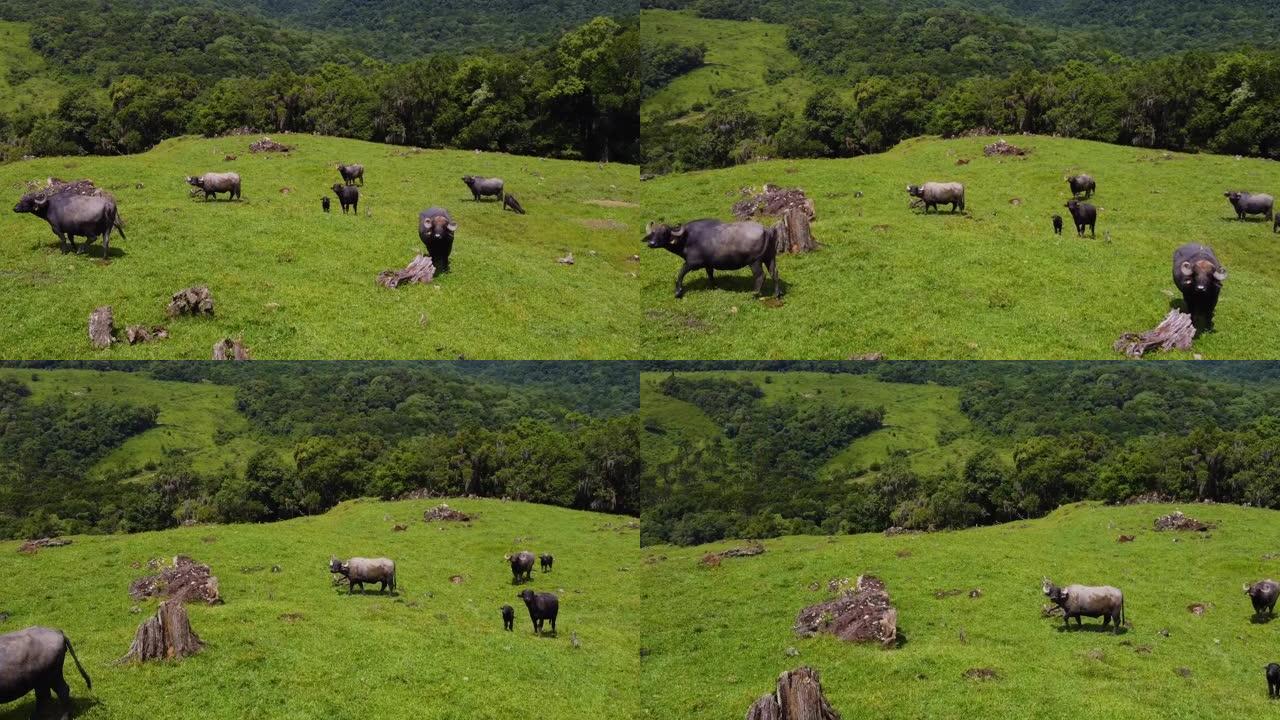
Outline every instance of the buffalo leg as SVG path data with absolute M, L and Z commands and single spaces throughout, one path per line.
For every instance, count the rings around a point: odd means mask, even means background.
M 754 292 L 757 297 L 761 294 L 765 276 L 761 261 L 755 261 L 750 266 L 755 280 L 754 287 Z
M 59 675 L 55 680 L 53 684 L 53 689 L 57 694 L 63 708 L 62 720 L 69 720 L 73 710 L 70 694 L 69 687 L 64 678 Z
M 716 288 L 715 284 L 714 273 L 713 268 L 709 267 L 705 269 L 708 279 L 708 283 L 711 288 Z M 544 571 L 546 568 L 545 563 L 543 567 Z
M 679 299 L 683 297 L 684 293 L 683 280 L 686 274 L 693 269 L 687 262 L 682 267 L 677 276 L 675 283 L 675 298 Z
M 1090 224 L 1090 232 L 1091 238 L 1096 239 L 1096 228 L 1094 224 Z
M 777 267 L 776 253 L 769 263 L 768 267 L 773 281 L 775 299 L 780 297 L 780 285 Z
M 556 635 L 556 618 L 553 616 L 554 617 L 550 618 L 552 627 L 552 633 Z
M 35 687 L 35 695 L 36 703 L 31 718 L 35 720 L 41 716 L 43 709 L 51 700 L 50 687 L 43 685 Z
M 108 257 L 109 253 L 109 248 L 111 232 L 110 228 L 108 228 L 103 237 L 103 254 L 102 256 L 105 261 Z
M 354 203 L 352 205 L 353 212 L 358 215 L 358 201 Z

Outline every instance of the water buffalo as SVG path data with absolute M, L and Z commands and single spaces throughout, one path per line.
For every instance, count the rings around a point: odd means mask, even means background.
M 506 558 L 510 565 L 513 575 L 513 585 L 521 582 L 522 578 L 525 580 L 530 580 L 534 562 L 534 555 L 528 551 L 522 551 L 513 555 L 507 555 Z
M 347 215 L 348 207 L 358 214 L 359 193 L 359 189 L 353 186 L 340 184 L 333 184 L 332 189 L 339 200 L 343 213 Z
M 217 193 L 228 193 L 230 199 L 239 199 L 241 195 L 241 177 L 235 173 L 207 173 L 198 177 L 187 177 L 186 182 L 204 192 L 206 202 L 211 197 L 216 199 Z
M 1082 203 L 1075 199 L 1067 201 L 1065 206 L 1072 215 L 1077 231 L 1079 237 L 1083 237 L 1085 227 L 1088 226 L 1091 237 L 1096 237 L 1095 229 L 1096 225 L 1097 211 L 1096 207 L 1088 203 Z
M 1244 585 L 1244 593 L 1250 597 L 1255 614 L 1260 615 L 1264 613 L 1273 614 L 1277 599 L 1280 595 L 1280 585 L 1273 580 L 1267 579 L 1248 585 Z
M 331 202 L 328 197 L 322 197 L 322 208 L 325 213 L 330 212 Z
M 1069 184 L 1073 197 L 1082 194 L 1086 197 L 1091 197 L 1094 193 L 1096 189 L 1096 182 L 1090 175 L 1084 174 L 1078 174 L 1065 178 Z
M 71 192 L 60 192 L 48 196 L 37 193 L 24 195 L 14 207 L 14 213 L 29 213 L 45 220 L 59 239 L 61 251 L 66 252 L 68 243 L 71 251 L 78 252 L 74 240 L 77 235 L 86 238 L 85 248 L 99 236 L 103 237 L 103 259 L 108 256 L 112 229 L 118 230 L 122 238 L 126 238 L 115 201 L 108 195 L 95 196 L 83 195 Z
M 1247 215 L 1262 214 L 1268 220 L 1272 220 L 1274 200 L 1270 194 L 1255 194 L 1247 192 L 1228 191 L 1223 193 L 1232 204 L 1239 220 L 1245 220 Z
M 644 240 L 651 249 L 663 248 L 683 258 L 684 263 L 677 276 L 675 284 L 675 298 L 681 298 L 684 293 L 683 278 L 691 271 L 705 268 L 710 286 L 715 287 L 714 270 L 736 270 L 750 266 L 755 279 L 754 292 L 759 295 L 763 287 L 766 269 L 772 274 L 774 297 L 780 297 L 781 290 L 777 266 L 777 231 L 753 222 L 724 223 L 713 219 L 703 219 L 689 222 L 682 225 L 649 224 Z
M 503 198 L 503 204 L 504 210 L 509 209 L 519 214 L 527 214 L 525 210 L 515 196 L 511 194 L 505 194 Z
M 364 593 L 364 583 L 380 583 L 380 592 L 386 592 L 388 586 L 393 593 L 396 589 L 396 573 L 394 561 L 386 558 L 365 558 L 353 557 L 346 562 L 342 562 L 335 558 L 331 558 L 329 568 L 331 573 L 340 574 L 349 580 L 348 594 L 352 593 L 357 584 Z
M 434 266 L 438 272 L 447 272 L 449 268 L 450 257 L 454 242 L 454 234 L 458 226 L 453 220 L 448 211 L 442 208 L 431 208 L 420 213 L 419 234 L 421 240 L 425 246 Z
M 1063 218 L 1059 215 L 1056 214 L 1052 216 L 1053 227 L 1055 235 L 1061 235 L 1063 227 Z
M 540 564 L 540 570 L 543 572 L 547 572 L 551 571 L 553 565 L 554 559 L 551 554 L 539 554 Z
M 554 594 L 546 593 L 537 593 L 527 588 L 517 595 L 527 606 L 536 634 L 541 634 L 545 621 L 550 619 L 553 635 L 556 631 L 556 621 L 558 613 L 558 598 Z
M 500 201 L 504 199 L 504 181 L 500 178 L 488 178 L 468 175 L 463 177 L 462 180 L 470 189 L 473 195 L 474 201 L 480 201 L 482 197 L 491 196 Z
M 1268 685 L 1268 689 L 1269 697 L 1273 699 L 1280 698 L 1280 664 L 1274 663 L 1269 663 L 1264 669 Z
M 358 178 L 362 187 L 364 184 L 364 167 L 359 164 L 346 165 L 340 164 L 336 166 L 346 185 L 353 185 Z
M 514 615 L 514 610 L 512 606 L 508 605 L 503 605 L 501 610 L 504 626 L 504 630 L 509 631 L 513 631 Z
M 0 704 L 14 701 L 35 690 L 36 706 L 32 718 L 39 717 L 45 705 L 51 701 L 51 691 L 56 692 L 62 705 L 61 720 L 70 720 L 72 709 L 69 688 L 63 676 L 63 666 L 66 653 L 70 653 L 88 688 L 92 689 L 91 680 L 76 656 L 69 639 L 59 630 L 42 627 L 29 627 L 22 630 L 0 635 Z
M 1212 249 L 1206 246 L 1190 242 L 1177 248 L 1173 255 L 1172 273 L 1175 285 L 1182 293 L 1187 312 L 1192 315 L 1193 325 L 1199 330 L 1208 330 L 1213 328 L 1213 318 L 1222 285 L 1228 273 L 1218 260 Z
M 907 190 L 910 196 L 923 200 L 926 214 L 932 207 L 936 212 L 938 204 L 952 204 L 952 212 L 965 210 L 965 189 L 961 183 L 953 182 L 926 182 L 922 186 L 908 185 Z
M 1048 578 L 1043 578 L 1043 592 L 1050 600 L 1061 608 L 1063 612 L 1065 626 L 1069 628 L 1069 620 L 1074 617 L 1077 621 L 1077 626 L 1082 626 L 1082 616 L 1103 618 L 1103 628 L 1112 622 L 1114 632 L 1119 633 L 1124 620 L 1124 601 L 1122 592 L 1116 588 L 1108 586 L 1093 587 L 1074 584 L 1060 588 L 1054 585 Z

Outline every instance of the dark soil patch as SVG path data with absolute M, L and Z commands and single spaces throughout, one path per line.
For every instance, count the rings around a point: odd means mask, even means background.
M 990 680 L 997 680 L 1001 677 L 999 672 L 992 668 L 969 668 L 964 671 L 963 675 L 966 679 L 983 681 Z

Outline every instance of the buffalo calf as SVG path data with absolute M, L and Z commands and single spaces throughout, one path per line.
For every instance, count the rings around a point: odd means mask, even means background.
M 1280 698 L 1280 664 L 1274 663 L 1270 663 L 1264 669 L 1266 676 L 1268 687 L 1268 694 L 1271 699 L 1275 699 Z
M 540 570 L 543 572 L 549 572 L 552 568 L 554 559 L 551 554 L 542 554 L 539 556 L 540 562 Z
M 558 612 L 558 598 L 554 594 L 546 593 L 536 593 L 531 590 L 527 589 L 516 595 L 526 603 L 536 634 L 541 634 L 546 620 L 550 620 L 552 633 L 556 633 L 556 623 Z
M 1055 235 L 1061 235 L 1063 227 L 1063 220 L 1060 215 L 1054 214 L 1052 218 L 1053 227 Z
M 325 213 L 330 212 L 331 204 L 331 200 L 327 197 L 322 197 L 322 208 Z
M 509 631 L 513 631 L 514 615 L 515 615 L 513 607 L 509 605 L 503 605 L 501 610 L 504 626 L 504 630 Z

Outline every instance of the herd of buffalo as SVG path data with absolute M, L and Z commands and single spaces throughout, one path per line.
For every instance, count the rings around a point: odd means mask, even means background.
M 66 654 L 70 653 L 88 688 L 92 689 L 92 681 L 76 656 L 70 640 L 58 629 L 34 626 L 22 630 L 0 635 L 0 703 L 15 701 L 34 691 L 37 700 L 32 718 L 40 717 L 56 692 L 62 706 L 61 720 L 70 720 L 72 709 L 69 687 L 62 674 Z M 354 557 L 344 561 L 332 557 L 328 567 L 331 574 L 343 576 L 348 584 L 348 596 L 358 585 L 363 595 L 365 583 L 379 584 L 379 592 L 395 591 L 397 586 L 396 565 L 391 559 Z M 535 634 L 542 634 L 546 621 L 550 622 L 551 632 L 555 635 L 559 604 L 558 596 L 526 589 L 516 595 L 527 607 Z M 505 556 L 513 574 L 513 584 L 531 580 L 535 557 L 529 550 Z M 504 630 L 513 631 L 515 612 L 509 604 L 500 608 Z M 550 572 L 554 561 L 552 554 L 538 555 L 542 572 Z
M 665 249 L 684 259 L 675 281 L 675 298 L 684 297 L 684 277 L 691 271 L 706 270 L 709 286 L 714 287 L 714 272 L 751 268 L 755 279 L 754 290 L 758 296 L 762 290 L 766 269 L 772 276 L 775 299 L 781 294 L 777 265 L 779 227 L 768 227 L 753 221 L 725 222 L 715 219 L 700 219 L 681 224 L 649 223 L 644 240 L 650 249 Z M 1212 330 L 1214 313 L 1227 272 L 1209 246 L 1189 242 L 1177 248 L 1173 255 L 1173 282 L 1183 296 L 1185 306 L 1197 330 Z M 1087 228 L 1091 237 L 1096 237 L 1098 208 L 1085 200 L 1091 199 L 1097 188 L 1097 181 L 1086 173 L 1066 177 L 1072 196 L 1065 205 L 1073 220 L 1078 236 L 1083 237 Z M 965 212 L 965 186 L 957 182 L 927 182 L 921 185 L 907 185 L 907 192 L 926 214 L 942 205 L 950 205 L 952 212 Z M 1269 194 L 1229 191 L 1224 193 L 1241 221 L 1252 215 L 1261 215 L 1272 222 L 1272 232 L 1280 232 L 1280 214 L 1274 213 L 1274 198 Z M 1063 216 L 1052 215 L 1054 234 L 1062 234 Z
M 108 258 L 112 231 L 117 231 L 125 240 L 124 226 L 114 197 L 106 193 L 85 194 L 73 187 L 28 193 L 14 207 L 14 213 L 29 213 L 47 221 L 59 241 L 63 252 L 78 252 L 101 237 L 103 241 L 103 259 Z M 455 232 L 458 226 L 446 208 L 432 207 L 420 213 L 418 233 L 437 272 L 449 271 Z M 196 176 L 188 176 L 185 180 L 195 194 L 202 193 L 205 200 L 216 199 L 219 194 L 226 194 L 229 200 L 240 200 L 242 183 L 240 175 L 233 172 L 211 172 Z M 337 169 L 344 182 L 331 186 L 343 213 L 358 212 L 360 189 L 365 183 L 365 167 L 359 164 L 338 164 Z M 505 192 L 503 179 L 466 175 L 461 178 L 477 202 L 491 196 L 501 203 L 503 208 L 521 214 L 527 213 L 515 196 Z M 322 199 L 322 210 L 328 214 L 332 205 L 327 196 Z M 75 237 L 85 237 L 85 245 L 77 249 Z

